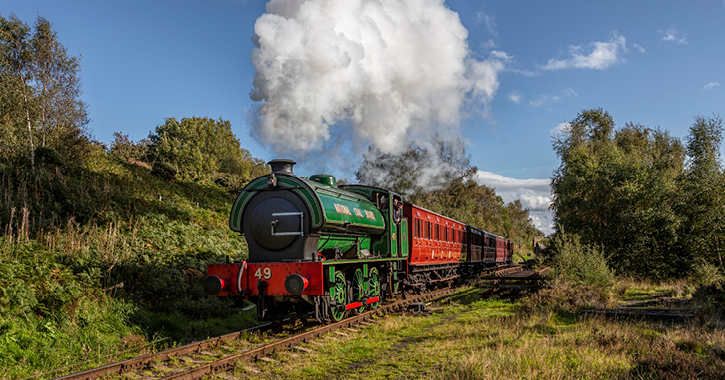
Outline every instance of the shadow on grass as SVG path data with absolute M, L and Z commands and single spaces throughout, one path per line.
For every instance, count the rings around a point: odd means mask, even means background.
M 447 298 L 452 302 L 454 302 L 463 305 L 469 305 L 475 302 L 485 298 L 479 295 L 480 290 L 476 288 L 472 288 L 465 291 L 454 295 Z

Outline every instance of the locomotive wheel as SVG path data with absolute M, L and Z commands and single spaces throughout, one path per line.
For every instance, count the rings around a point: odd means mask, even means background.
M 366 297 L 366 287 L 364 275 L 362 269 L 358 268 L 353 271 L 351 277 L 351 282 L 350 303 L 355 302 L 359 302 L 363 301 Z M 365 305 L 357 308 L 351 309 L 352 313 L 356 315 L 361 313 L 365 310 Z
M 332 303 L 330 307 L 330 314 L 333 321 L 337 322 L 345 318 L 347 298 L 347 289 L 345 277 L 341 271 L 335 271 L 335 282 L 330 287 L 330 296 L 332 300 Z
M 369 272 L 369 276 L 367 282 L 368 293 L 368 297 L 372 298 L 381 295 L 381 287 L 379 275 L 377 268 L 371 268 Z M 370 304 L 370 308 L 374 309 L 378 307 L 381 301 L 377 301 Z

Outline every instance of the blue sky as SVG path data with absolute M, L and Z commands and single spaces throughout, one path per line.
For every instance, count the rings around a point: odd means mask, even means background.
M 545 206 L 549 196 L 546 181 L 559 163 L 551 148 L 551 137 L 560 124 L 573 119 L 580 110 L 601 107 L 610 113 L 619 127 L 630 121 L 669 130 L 674 136 L 684 137 L 695 115 L 723 114 L 725 99 L 725 1 L 552 1 L 475 1 L 457 0 L 444 3 L 457 14 L 468 33 L 466 40 L 470 56 L 481 61 L 504 56 L 497 67 L 494 90 L 483 104 L 470 101 L 463 108 L 455 129 L 465 138 L 472 163 L 481 169 L 481 182 L 496 186 L 505 199 L 524 198 L 542 227 L 546 223 Z M 266 1 L 238 0 L 174 1 L 70 1 L 4 0 L 0 12 L 5 17 L 13 13 L 31 26 L 38 14 L 48 19 L 71 54 L 81 56 L 84 99 L 89 105 L 92 132 L 97 140 L 110 143 L 113 132 L 123 132 L 138 141 L 169 117 L 207 116 L 229 120 L 243 147 L 251 151 L 254 156 L 271 159 L 280 155 L 250 136 L 249 113 L 255 103 L 249 97 L 255 70 L 251 58 L 255 23 L 265 12 Z M 335 173 L 352 178 L 350 166 Z M 361 156 L 351 152 L 350 162 L 359 162 Z M 316 170 L 308 164 L 301 172 Z

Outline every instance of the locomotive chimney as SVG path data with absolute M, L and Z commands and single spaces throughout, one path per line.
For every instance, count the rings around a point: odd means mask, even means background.
M 280 172 L 289 174 L 294 175 L 292 167 L 297 163 L 295 161 L 288 159 L 276 159 L 268 162 L 271 168 L 271 173 L 276 173 Z

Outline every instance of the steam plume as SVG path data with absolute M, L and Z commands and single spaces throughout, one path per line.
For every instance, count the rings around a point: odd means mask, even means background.
M 382 152 L 398 153 L 409 147 L 411 142 L 424 141 L 436 134 L 458 137 L 457 127 L 464 105 L 470 104 L 485 112 L 498 87 L 498 74 L 511 58 L 505 53 L 495 50 L 483 61 L 472 56 L 467 43 L 468 32 L 461 22 L 459 16 L 445 5 L 443 0 L 270 0 L 265 14 L 256 21 L 252 60 L 256 68 L 252 100 L 260 102 L 252 116 L 252 136 L 280 153 L 303 157 L 341 139 L 350 143 L 360 154 L 371 143 Z

